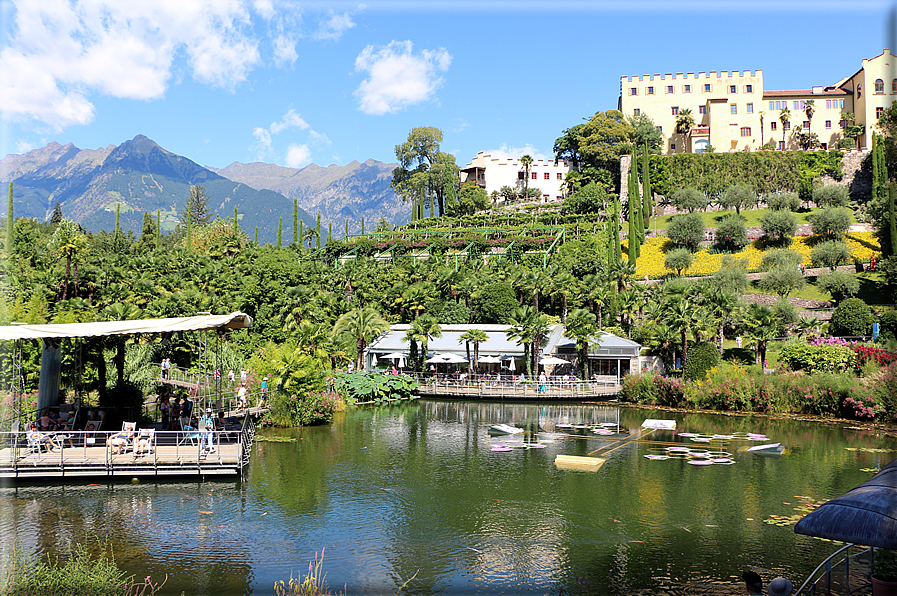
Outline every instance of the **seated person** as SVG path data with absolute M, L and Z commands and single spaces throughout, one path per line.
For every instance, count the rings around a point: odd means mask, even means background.
M 120 431 L 110 436 L 107 442 L 107 444 L 111 447 L 113 456 L 119 454 L 128 443 L 135 433 L 128 431 Z
M 39 424 L 40 430 L 45 431 L 52 431 L 56 429 L 55 423 L 50 415 L 49 410 L 44 410 L 43 414 L 39 417 Z
M 38 444 L 41 447 L 46 447 L 48 451 L 53 451 L 58 446 L 54 441 L 51 435 L 39 431 L 36 423 L 32 422 L 29 430 L 26 434 L 27 439 L 31 442 Z
M 135 457 L 143 454 L 149 452 L 152 439 L 152 434 L 149 429 L 142 429 L 137 436 L 134 452 Z
M 93 438 L 98 426 L 98 421 L 90 420 L 87 424 L 85 428 L 85 439 Z
M 225 415 L 224 411 L 220 411 L 217 416 L 215 420 L 215 431 L 221 431 L 225 430 L 226 426 L 225 419 Z

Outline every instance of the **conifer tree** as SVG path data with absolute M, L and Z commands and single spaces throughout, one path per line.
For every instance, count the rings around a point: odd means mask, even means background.
M 299 224 L 299 230 L 298 234 L 299 240 L 299 245 L 300 251 L 304 251 L 304 221 L 300 219 Z
M 328 230 L 327 243 L 331 242 L 332 238 L 332 222 L 328 222 Z
M 235 205 L 234 210 L 233 231 L 235 234 L 238 233 L 239 229 L 238 209 Z
M 294 245 L 299 242 L 298 211 L 298 199 L 294 197 L 293 222 L 293 243 Z
M 316 229 L 317 233 L 316 242 L 316 249 L 321 249 L 321 218 L 320 214 L 317 214 L 317 218 Z
M 254 242 L 257 246 L 258 244 L 258 226 L 255 227 Z
M 187 206 L 186 221 L 186 247 L 188 252 L 192 252 L 192 217 L 191 210 L 189 202 Z
M 161 248 L 161 233 L 162 235 L 161 226 L 161 210 L 157 208 L 156 228 L 155 249 L 158 250 Z
M 345 231 L 344 240 L 347 240 L 349 236 L 349 224 L 348 217 L 345 222 Z
M 116 209 L 115 224 L 114 233 L 119 235 L 120 231 L 120 210 L 121 202 L 116 203 Z
M 276 245 L 277 249 L 282 247 L 282 219 L 283 221 L 282 215 L 279 220 L 279 224 L 276 239 Z
M 365 221 L 363 216 L 362 215 L 361 222 L 361 234 L 364 235 L 365 235 Z
M 653 213 L 654 204 L 653 195 L 653 191 L 650 180 L 650 157 L 647 143 L 645 143 L 644 148 L 642 170 L 642 180 L 643 186 L 642 199 L 644 219 L 644 228 L 646 232 L 650 230 L 650 219 Z
M 9 184 L 8 197 L 8 204 L 6 226 L 6 247 L 7 253 L 12 253 L 14 249 L 13 240 L 14 209 L 13 194 L 13 183 L 12 180 Z

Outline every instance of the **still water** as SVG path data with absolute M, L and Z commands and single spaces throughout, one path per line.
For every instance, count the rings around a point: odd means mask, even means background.
M 5 487 L 0 490 L 0 536 L 6 544 L 15 535 L 28 550 L 61 554 L 73 543 L 101 536 L 112 542 L 118 565 L 138 576 L 169 577 L 165 594 L 271 594 L 274 582 L 308 570 L 308 562 L 323 550 L 328 586 L 354 594 L 395 594 L 408 579 L 405 594 L 532 594 L 587 593 L 740 593 L 739 574 L 753 565 L 766 580 L 781 574 L 798 584 L 835 547 L 832 543 L 793 534 L 793 528 L 764 523 L 771 515 L 790 516 L 803 501 L 836 497 L 872 476 L 868 469 L 886 464 L 895 454 L 865 449 L 896 449 L 897 441 L 846 425 L 746 417 L 666 413 L 592 405 L 491 404 L 424 400 L 400 406 L 349 412 L 326 427 L 262 431 L 260 437 L 296 439 L 291 442 L 257 442 L 243 481 Z M 545 440 L 543 448 L 492 452 L 494 443 L 516 444 L 487 435 L 489 425 L 505 422 L 543 431 L 532 438 Z M 733 464 L 692 465 L 685 459 L 647 459 L 677 445 L 732 454 Z M 554 432 L 556 424 L 595 424 L 620 421 L 622 435 L 566 438 Z M 608 460 L 596 471 L 559 469 L 554 463 L 556 454 L 584 455 L 592 453 Z M 758 443 L 742 437 L 742 433 L 760 433 L 788 448 L 780 457 L 763 457 L 743 451 Z M 677 431 L 640 431 L 644 418 L 676 419 Z M 679 433 L 738 434 L 739 438 L 703 444 Z

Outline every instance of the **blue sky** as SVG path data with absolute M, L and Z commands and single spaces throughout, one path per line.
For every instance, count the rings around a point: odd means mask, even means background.
M 442 147 L 464 165 L 479 151 L 550 158 L 554 141 L 562 132 L 598 111 L 616 108 L 620 76 L 657 73 L 763 69 L 765 89 L 792 89 L 831 84 L 861 68 L 861 59 L 877 56 L 885 45 L 885 20 L 891 4 L 880 1 L 610 1 L 546 0 L 428 2 L 424 0 L 353 3 L 271 0 L 0 0 L 3 29 L 0 35 L 0 155 L 24 152 L 56 140 L 90 150 L 145 134 L 165 148 L 204 165 L 223 167 L 231 163 L 260 161 L 298 167 L 374 159 L 394 162 L 394 148 L 416 126 L 436 126 L 445 132 Z

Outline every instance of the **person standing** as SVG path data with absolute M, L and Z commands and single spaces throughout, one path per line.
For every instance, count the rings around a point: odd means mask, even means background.
M 163 396 L 160 406 L 162 426 L 162 431 L 168 431 L 170 426 L 170 407 L 169 400 L 168 396 Z
M 215 420 L 211 408 L 206 408 L 205 414 L 201 419 L 202 426 L 204 426 L 204 437 L 206 444 L 205 449 L 209 452 L 214 451 L 213 443 L 214 437 L 213 433 L 215 428 Z
M 193 403 L 190 401 L 189 396 L 185 396 L 180 413 L 180 417 L 181 429 L 183 429 L 191 423 L 191 416 L 193 407 Z
M 245 368 L 241 368 L 240 375 L 240 380 L 241 384 L 245 386 L 247 381 L 248 373 Z
M 232 387 L 234 383 L 235 379 L 235 375 L 233 369 L 229 369 L 228 377 L 229 387 Z
M 267 406 L 268 383 L 268 378 L 266 375 L 263 380 L 260 386 L 260 390 L 261 392 L 259 406 Z

